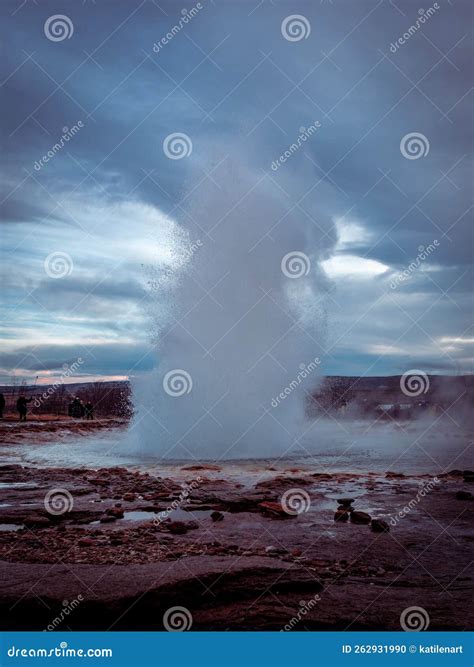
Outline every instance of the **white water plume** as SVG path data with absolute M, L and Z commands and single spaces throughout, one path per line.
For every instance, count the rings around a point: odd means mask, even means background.
M 321 344 L 325 330 L 325 302 L 326 279 L 318 264 L 327 254 L 334 238 L 330 213 L 311 209 L 312 196 L 305 200 L 304 209 L 298 203 L 302 186 L 303 192 L 311 187 L 312 175 L 278 174 L 279 183 L 236 159 L 234 150 L 212 173 L 212 179 L 207 179 L 189 195 L 175 212 L 170 226 L 175 230 L 175 253 L 169 263 L 154 267 L 149 281 L 153 299 L 151 316 L 157 353 L 157 367 L 149 376 L 134 384 L 136 415 L 130 434 L 137 450 L 167 458 L 239 458 L 277 456 L 298 448 L 298 440 L 306 429 L 305 408 L 307 393 L 319 382 L 319 359 L 323 354 Z M 282 395 L 276 408 L 271 399 Z

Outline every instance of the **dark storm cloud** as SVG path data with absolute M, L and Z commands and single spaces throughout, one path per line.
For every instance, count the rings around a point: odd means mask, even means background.
M 117 202 L 144 202 L 170 215 L 197 234 L 199 230 L 185 201 L 176 209 L 186 192 L 207 175 L 222 155 L 223 138 L 230 136 L 277 185 L 285 186 L 285 173 L 304 174 L 288 194 L 288 207 L 296 205 L 309 222 L 325 230 L 328 255 L 336 240 L 334 220 L 355 221 L 367 232 L 339 253 L 373 260 L 387 266 L 387 275 L 374 277 L 336 276 L 334 294 L 328 304 L 331 322 L 340 320 L 349 338 L 327 366 L 329 372 L 361 373 L 380 357 L 369 345 L 389 346 L 399 335 L 399 311 L 376 300 L 383 291 L 415 319 L 435 300 L 438 306 L 423 316 L 423 328 L 436 340 L 444 335 L 462 336 L 468 326 L 472 229 L 471 187 L 472 169 L 468 154 L 473 128 L 470 120 L 471 56 L 468 28 L 471 16 L 470 2 L 439 0 L 439 10 L 393 54 L 389 47 L 417 21 L 419 7 L 409 0 L 317 3 L 301 2 L 296 10 L 311 22 L 310 38 L 293 43 L 282 38 L 281 21 L 296 12 L 294 3 L 204 2 L 202 11 L 157 54 L 152 48 L 181 18 L 176 2 L 144 3 L 119 0 L 113 3 L 43 2 L 2 2 L 6 60 L 2 63 L 4 148 L 9 169 L 2 210 L 6 275 L 23 275 L 9 289 L 7 320 L 13 311 L 13 327 L 23 332 L 40 321 L 41 336 L 52 336 L 46 325 L 47 313 L 67 316 L 75 302 L 84 298 L 83 315 L 96 320 L 96 338 L 114 329 L 143 338 L 143 325 L 135 313 L 129 317 L 130 305 L 143 303 L 143 259 L 136 250 L 136 265 L 128 258 L 122 272 L 109 275 L 120 239 L 140 240 L 143 230 L 133 217 L 112 223 Z M 56 249 L 70 252 L 78 271 L 59 281 L 44 279 L 43 259 Z M 193 140 L 192 162 L 169 160 L 162 151 L 163 138 L 174 131 L 186 132 Z M 44 21 L 53 14 L 66 14 L 74 24 L 74 36 L 61 42 L 48 41 L 43 32 Z M 440 244 L 424 267 L 392 291 L 389 278 L 402 271 L 435 238 Z M 424 133 L 429 143 L 429 154 L 415 161 L 403 158 L 399 142 L 410 132 Z M 276 172 L 270 165 L 295 141 L 301 128 L 319 120 L 322 127 Z M 79 119 L 85 126 L 39 170 L 34 166 Z M 103 372 L 128 366 L 119 357 L 129 353 L 113 345 L 104 348 Z M 414 327 L 404 334 L 404 355 L 424 343 Z M 386 352 L 382 372 L 399 372 L 399 359 Z M 83 323 L 74 333 L 86 336 Z M 308 193 L 308 173 L 315 183 Z M 59 357 L 53 354 L 46 359 L 53 364 Z M 147 238 L 144 247 L 160 241 Z

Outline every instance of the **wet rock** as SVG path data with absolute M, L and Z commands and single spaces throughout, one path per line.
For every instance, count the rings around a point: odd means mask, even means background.
M 474 471 L 468 470 L 464 470 L 463 473 L 463 478 L 465 482 L 470 482 L 470 483 L 474 482 Z
M 456 493 L 456 498 L 459 500 L 469 500 L 473 499 L 473 495 L 471 492 L 463 491 L 461 490 Z
M 107 486 L 111 484 L 110 479 L 103 477 L 96 477 L 90 478 L 92 477 L 86 477 L 87 481 L 93 484 L 101 486 Z
M 280 493 L 292 487 L 298 488 L 314 484 L 314 481 L 309 477 L 295 477 L 279 475 L 278 476 L 259 482 L 255 485 L 255 490 L 264 489 Z
M 6 464 L 0 466 L 0 473 L 5 473 L 18 472 L 23 470 L 23 466 L 22 466 L 18 464 Z
M 78 540 L 78 545 L 81 546 L 87 547 L 92 546 L 94 546 L 95 543 L 93 539 L 89 537 L 83 537 Z
M 210 516 L 211 516 L 212 521 L 215 522 L 221 521 L 224 519 L 224 515 L 221 512 L 217 511 L 213 511 Z
M 35 527 L 39 528 L 44 527 L 49 527 L 51 524 L 50 520 L 47 516 L 41 515 L 30 515 L 23 520 L 24 525 L 28 527 Z
M 221 467 L 217 465 L 213 464 L 200 464 L 198 465 L 191 465 L 182 467 L 181 469 L 187 471 L 196 471 L 203 470 L 220 471 Z
M 270 516 L 274 518 L 288 518 L 293 515 L 289 515 L 282 507 L 280 503 L 269 501 L 259 502 L 258 507 L 262 513 L 266 516 Z
M 100 523 L 109 523 L 113 522 L 117 520 L 117 517 L 107 514 L 100 518 Z
M 122 508 L 117 506 L 115 506 L 106 510 L 106 515 L 111 516 L 115 519 L 122 519 L 124 516 L 124 512 Z
M 463 471 L 462 471 L 458 469 L 454 469 L 445 473 L 439 473 L 437 476 L 441 478 L 452 477 L 459 478 L 463 476 Z
M 364 512 L 360 511 L 353 511 L 350 515 L 350 519 L 352 523 L 357 524 L 369 524 L 372 520 L 370 515 Z
M 334 515 L 334 521 L 340 522 L 344 522 L 348 521 L 349 516 L 349 512 L 348 512 L 344 509 L 337 509 Z
M 385 477 L 388 479 L 400 479 L 405 477 L 406 476 L 402 473 L 393 472 L 389 471 L 390 472 L 386 472 Z
M 128 492 L 130 493 L 125 493 L 122 498 L 123 498 L 124 501 L 131 502 L 135 500 L 136 499 L 136 495 L 137 494 L 133 493 Z
M 337 508 L 337 510 L 341 510 L 349 513 L 354 511 L 354 508 L 350 505 L 339 505 Z
M 338 502 L 340 506 L 346 507 L 350 507 L 354 501 L 354 499 L 352 498 L 341 498 L 336 500 Z
M 188 525 L 186 522 L 178 521 L 172 521 L 166 524 L 166 526 L 170 533 L 178 535 L 181 534 L 185 534 L 189 529 Z
M 371 523 L 371 527 L 372 531 L 377 532 L 389 532 L 390 528 L 389 524 L 385 521 L 380 519 L 372 519 Z
M 291 551 L 291 555 L 295 557 L 298 557 L 302 555 L 302 550 L 300 549 L 294 549 Z

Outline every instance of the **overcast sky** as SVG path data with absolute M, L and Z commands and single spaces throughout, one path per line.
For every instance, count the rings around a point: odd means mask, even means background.
M 471 322 L 472 254 L 472 81 L 472 1 L 446 0 L 423 4 L 424 16 L 412 0 L 321 0 L 284 2 L 221 0 L 186 3 L 188 22 L 183 23 L 182 3 L 147 0 L 2 1 L 3 57 L 1 65 L 3 147 L 6 158 L 1 199 L 3 345 L 0 360 L 0 382 L 40 375 L 40 382 L 59 375 L 64 365 L 82 359 L 74 378 L 125 377 L 149 371 L 156 362 L 149 315 L 154 303 L 148 284 L 154 268 L 172 261 L 178 229 L 187 229 L 191 240 L 201 239 L 205 221 L 186 205 L 186 195 L 212 183 L 216 167 L 236 145 L 266 185 L 283 191 L 287 206 L 318 229 L 319 246 L 313 250 L 325 272 L 323 371 L 328 374 L 371 375 L 399 374 L 409 369 L 449 373 L 472 372 L 474 338 Z M 171 160 L 162 144 L 173 133 L 186 134 L 186 157 Z M 61 14 L 59 27 L 47 19 Z M 295 143 L 285 162 L 277 161 Z M 55 149 L 63 134 L 70 139 Z

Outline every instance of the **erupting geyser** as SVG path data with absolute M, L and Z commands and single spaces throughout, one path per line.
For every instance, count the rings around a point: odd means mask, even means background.
M 298 201 L 311 186 L 314 176 L 282 173 L 268 175 L 227 157 L 181 204 L 168 222 L 171 239 L 168 262 L 153 268 L 151 278 L 153 333 L 157 348 L 157 367 L 146 379 L 134 383 L 136 414 L 130 435 L 142 452 L 168 458 L 243 458 L 276 456 L 299 449 L 299 441 L 308 425 L 305 421 L 306 392 L 317 385 L 324 356 L 319 344 L 324 333 L 324 306 L 325 278 L 317 262 L 326 256 L 334 238 L 330 216 L 323 212 L 311 210 L 311 194 L 301 206 Z

